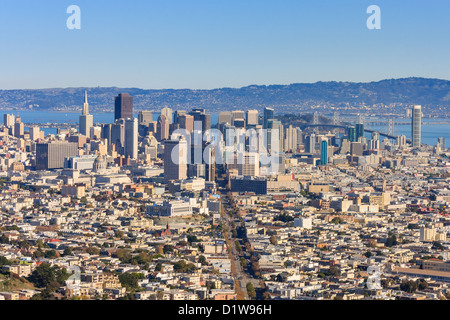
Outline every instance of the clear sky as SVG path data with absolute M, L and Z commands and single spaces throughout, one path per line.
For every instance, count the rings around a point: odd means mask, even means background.
M 139 0 L 125 1 L 103 0 L 0 0 L 0 89 L 114 86 L 118 87 L 207 89 L 225 87 L 238 87 L 256 84 L 287 84 L 299 82 L 334 81 L 366 82 L 414 76 L 431 78 L 450 79 L 450 1 L 446 0 L 174 0 Z M 81 30 L 70 30 L 66 27 L 67 7 L 74 4 L 81 8 Z M 370 5 L 378 5 L 381 9 L 381 30 L 368 30 L 366 21 L 370 15 L 365 12 Z

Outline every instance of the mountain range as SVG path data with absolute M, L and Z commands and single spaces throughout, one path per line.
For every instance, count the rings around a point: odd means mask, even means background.
M 371 107 L 376 111 L 381 105 L 403 109 L 414 104 L 420 104 L 425 109 L 448 114 L 450 109 L 450 81 L 446 80 L 423 78 L 402 78 L 363 83 L 345 82 L 332 82 L 298 83 L 287 85 L 255 85 L 239 88 L 225 88 L 206 90 L 182 89 L 149 89 L 106 87 L 86 88 L 67 88 L 16 90 L 0 90 L 0 110 L 27 110 L 32 105 L 33 110 L 42 110 L 81 111 L 85 90 L 87 90 L 91 112 L 99 112 L 110 111 L 114 110 L 114 97 L 118 94 L 123 92 L 128 93 L 134 97 L 134 110 L 159 110 L 166 105 L 175 110 L 179 109 L 204 108 L 211 112 L 217 112 L 223 110 L 246 109 L 256 109 L 261 110 L 265 107 L 272 107 L 277 112 L 286 112 L 318 109 L 343 111 Z

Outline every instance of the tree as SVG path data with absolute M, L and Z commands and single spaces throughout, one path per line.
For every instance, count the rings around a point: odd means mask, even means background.
M 396 235 L 391 233 L 392 234 L 389 234 L 385 244 L 386 247 L 391 247 L 397 245 L 398 243 Z
M 54 259 L 59 257 L 59 253 L 58 253 L 54 250 L 47 250 L 46 252 L 45 250 L 44 256 L 45 258 L 50 259 Z
M 96 247 L 90 247 L 88 248 L 87 248 L 86 252 L 90 254 L 91 255 L 99 255 L 100 253 L 100 249 Z
M 240 263 L 243 268 L 246 268 L 248 265 L 247 260 L 243 257 L 240 258 Z
M 433 241 L 432 245 L 432 249 L 439 250 L 443 250 L 445 249 L 443 245 L 438 241 Z
M 138 280 L 144 279 L 145 278 L 144 274 L 140 273 L 123 273 L 119 275 L 119 279 L 121 283 L 129 292 L 133 292 L 139 289 L 140 288 L 138 282 Z
M 8 259 L 3 256 L 0 256 L 0 267 L 5 265 L 9 265 L 13 263 L 12 262 L 8 260 Z
M 401 284 L 400 285 L 400 289 L 408 293 L 414 293 L 417 289 L 417 282 L 416 282 L 412 280 L 403 280 Z
M 66 247 L 64 250 L 63 254 L 64 256 L 68 256 L 72 255 L 72 249 L 70 247 Z
M 163 250 L 164 254 L 171 253 L 174 251 L 173 246 L 171 245 L 164 245 Z
M 334 217 L 331 221 L 331 223 L 336 224 L 342 224 L 344 222 L 342 218 L 338 217 Z
M 270 243 L 273 245 L 277 245 L 278 243 L 276 238 L 275 235 L 271 235 L 273 236 L 270 236 Z
M 340 273 L 338 268 L 334 266 L 333 266 L 329 268 L 328 274 L 332 276 L 338 276 Z
M 10 243 L 9 238 L 4 235 L 3 234 L 0 238 L 0 244 L 8 244 Z
M 202 266 L 207 265 L 208 265 L 207 261 L 205 257 L 206 256 L 200 255 L 198 261 L 198 262 L 202 264 Z
M 162 263 L 158 262 L 155 267 L 155 271 L 157 272 L 161 272 L 163 269 Z
M 34 259 L 38 259 L 44 257 L 45 254 L 44 253 L 41 249 L 39 249 L 35 251 L 32 256 L 33 256 Z
M 236 251 L 237 249 L 238 253 L 242 252 L 242 249 L 240 244 L 238 240 L 236 240 L 235 243 Z
M 372 255 L 373 254 L 369 251 L 367 251 L 364 255 L 368 258 L 370 258 Z
M 66 270 L 67 269 L 62 269 L 58 266 L 51 266 L 45 263 L 37 267 L 27 279 L 32 283 L 38 288 L 44 288 L 48 289 L 52 292 L 56 290 L 59 286 L 63 286 L 70 275 Z
M 252 283 L 250 282 L 246 285 L 248 296 L 252 299 L 256 297 L 256 292 Z
M 174 264 L 174 271 L 182 273 L 192 273 L 196 271 L 197 269 L 194 264 L 190 263 L 188 265 L 185 260 L 181 260 Z
M 422 291 L 427 289 L 428 288 L 428 284 L 426 280 L 422 279 L 419 279 L 415 282 L 417 282 L 417 287 L 419 291 Z
M 187 239 L 190 244 L 192 244 L 194 242 L 200 242 L 196 236 L 194 235 L 188 235 Z

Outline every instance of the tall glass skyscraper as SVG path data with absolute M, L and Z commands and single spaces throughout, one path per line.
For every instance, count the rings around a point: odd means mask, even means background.
M 354 127 L 348 127 L 347 130 L 347 136 L 349 141 L 352 142 L 356 142 L 357 140 L 356 128 Z
M 412 110 L 412 123 L 411 130 L 412 148 L 416 148 L 421 146 L 421 120 L 422 114 L 420 105 L 415 105 Z
M 120 93 L 115 99 L 115 120 L 123 118 L 125 119 L 129 118 L 133 118 L 133 97 L 128 94 L 124 93 Z
M 363 123 L 359 123 L 355 125 L 356 135 L 356 140 L 357 142 L 360 137 L 364 137 L 364 125 Z
M 263 128 L 266 129 L 268 128 L 268 121 L 272 119 L 274 119 L 274 109 L 265 107 L 267 108 L 264 108 L 264 119 L 263 117 L 264 123 Z
M 321 143 L 321 165 L 326 165 L 328 162 L 328 141 L 324 139 L 323 139 Z

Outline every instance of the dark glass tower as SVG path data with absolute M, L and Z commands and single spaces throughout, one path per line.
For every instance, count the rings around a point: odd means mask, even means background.
M 133 97 L 128 94 L 124 93 L 120 93 L 115 99 L 115 120 L 123 118 L 130 118 L 130 120 L 133 116 Z
M 264 123 L 263 128 L 266 129 L 268 128 L 268 121 L 272 119 L 274 119 L 274 109 L 270 108 L 264 108 Z
M 360 123 L 355 125 L 356 133 L 356 140 L 357 142 L 360 137 L 364 137 L 364 124 Z

